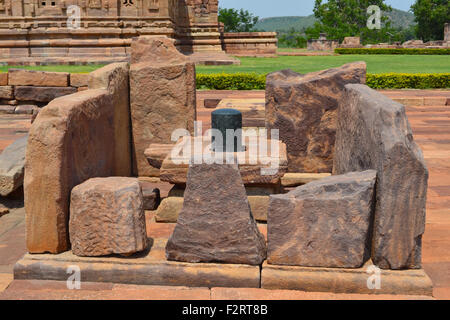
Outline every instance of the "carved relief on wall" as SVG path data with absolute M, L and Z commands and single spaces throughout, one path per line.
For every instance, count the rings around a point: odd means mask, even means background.
M 186 2 L 193 8 L 195 16 L 198 17 L 206 17 L 210 15 L 212 13 L 217 12 L 218 0 L 190 0 Z
M 92 9 L 101 9 L 102 7 L 102 0 L 89 0 L 88 5 L 89 8 Z

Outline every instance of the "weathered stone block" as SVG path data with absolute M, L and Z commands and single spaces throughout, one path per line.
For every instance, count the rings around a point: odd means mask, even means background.
M 128 255 L 147 249 L 147 239 L 145 217 L 141 187 L 137 178 L 115 177 L 108 178 L 92 178 L 72 189 L 70 204 L 70 237 L 73 254 L 80 256 L 100 256 L 114 254 Z
M 0 86 L 7 86 L 8 84 L 8 73 L 6 72 L 0 72 Z
M 259 265 L 266 257 L 266 248 L 264 236 L 259 232 L 255 221 L 251 213 L 245 189 L 237 165 L 195 164 L 190 166 L 184 200 L 183 208 L 178 219 L 177 225 L 166 246 L 166 256 L 168 260 L 191 262 L 219 262 L 241 264 Z
M 4 150 L 0 155 L 0 196 L 6 196 L 8 195 L 23 185 L 24 174 L 25 156 L 27 144 L 28 135 L 18 139 L 6 148 Z
M 157 210 L 156 211 L 155 220 L 158 222 L 172 223 L 176 223 L 180 213 L 182 211 L 184 199 L 183 197 L 178 197 L 172 196 L 162 200 Z
M 252 214 L 256 221 L 267 221 L 269 206 L 270 197 L 268 196 L 248 196 L 248 199 Z
M 131 116 L 133 135 L 134 174 L 141 176 L 159 175 L 159 170 L 151 167 L 147 161 L 144 152 L 152 143 L 166 144 L 175 143 L 170 137 L 175 129 L 185 129 L 193 135 L 196 105 L 195 65 L 188 61 L 187 57 L 178 52 L 171 39 L 160 37 L 141 37 L 132 42 L 132 51 L 130 77 Z
M 33 113 L 35 109 L 40 109 L 35 105 L 20 105 L 15 108 L 15 114 L 33 114 Z
M 0 86 L 0 99 L 14 99 L 14 91 L 12 86 Z
M 62 72 L 50 72 L 29 70 L 19 69 L 9 69 L 8 81 L 9 85 L 16 86 L 27 86 L 50 87 L 67 87 L 69 84 L 69 74 Z
M 15 110 L 16 107 L 15 106 L 7 105 L 0 105 L 0 114 L 13 114 Z
M 29 253 L 56 253 L 65 251 L 69 249 L 68 221 L 69 215 L 69 202 L 70 192 L 73 187 L 91 178 L 96 177 L 112 176 L 114 172 L 114 165 L 113 158 L 114 150 L 113 127 L 114 111 L 112 97 L 106 90 L 99 89 L 80 92 L 72 95 L 56 99 L 41 110 L 30 129 L 26 157 L 24 187 L 27 230 L 27 245 Z
M 114 160 L 115 165 L 114 174 L 117 176 L 130 176 L 132 172 L 131 132 L 130 115 L 129 86 L 129 67 L 128 63 L 112 63 L 89 74 L 89 89 L 107 89 L 112 96 L 114 111 L 114 139 L 115 143 Z
M 266 97 L 266 129 L 279 129 L 279 137 L 287 146 L 289 172 L 327 173 L 332 171 L 338 103 L 342 96 L 344 87 L 347 83 L 365 83 L 366 73 L 366 66 L 364 62 L 358 62 L 345 65 L 339 68 L 332 69 L 301 75 L 290 70 L 286 70 L 272 73 L 267 76 Z
M 77 92 L 77 88 L 67 87 L 44 87 L 22 86 L 16 86 L 14 90 L 15 99 L 21 101 L 30 101 L 45 102 L 49 102 L 55 99 L 55 98 L 71 94 Z
M 370 170 L 363 172 L 350 173 L 345 175 L 328 177 L 299 187 L 287 194 L 271 196 L 268 219 L 268 264 L 300 266 L 323 267 L 354 268 L 361 267 L 370 256 L 370 231 L 369 227 L 373 218 L 374 196 L 374 188 L 376 177 L 376 171 Z
M 87 87 L 90 75 L 89 73 L 71 73 L 70 76 L 70 86 L 78 88 L 83 87 Z
M 334 165 L 334 173 L 341 174 L 346 172 L 373 169 L 377 171 L 375 223 L 373 233 L 372 261 L 381 268 L 388 269 L 421 268 L 421 240 L 425 227 L 425 210 L 428 176 L 428 171 L 421 150 L 414 141 L 411 129 L 405 113 L 404 106 L 363 85 L 347 85 L 339 107 L 338 124 Z

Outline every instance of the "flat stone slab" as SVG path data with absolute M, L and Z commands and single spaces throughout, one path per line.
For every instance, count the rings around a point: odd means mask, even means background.
M 265 289 L 277 289 L 298 290 L 312 292 L 356 293 L 367 294 L 395 294 L 432 296 L 433 289 L 431 280 L 423 269 L 405 270 L 381 270 L 380 277 L 380 289 L 369 289 L 368 280 L 374 273 L 368 273 L 369 267 L 374 265 L 369 260 L 362 268 L 352 269 L 287 266 L 280 266 L 270 265 L 265 262 L 262 267 L 261 280 L 261 287 Z
M 287 171 L 287 162 L 286 145 L 280 141 L 273 142 L 277 144 L 278 154 L 274 152 L 273 155 L 271 150 L 272 140 L 267 140 L 267 155 L 261 157 L 257 157 L 256 161 L 252 161 L 255 155 L 251 150 L 258 150 L 259 146 L 257 141 L 245 139 L 243 142 L 246 146 L 246 151 L 233 153 L 231 155 L 239 165 L 240 172 L 244 185 L 259 184 L 278 184 L 281 178 Z M 160 171 L 160 180 L 174 184 L 186 184 L 189 162 L 192 156 L 196 157 L 211 153 L 209 150 L 211 143 L 211 137 L 185 137 L 180 139 L 174 147 L 177 152 L 170 152 L 163 162 Z M 188 154 L 184 154 L 182 150 L 190 146 L 192 151 Z M 271 164 L 278 164 L 277 169 L 272 171 Z M 193 147 L 198 143 L 200 150 L 197 150 Z
M 102 257 L 77 257 L 70 251 L 55 255 L 47 254 L 27 254 L 17 262 L 14 268 L 14 280 L 53 280 L 66 281 L 68 277 L 67 270 L 68 266 L 75 265 L 81 269 L 81 282 L 100 282 L 130 284 L 199 287 L 235 287 L 258 288 L 260 284 L 260 266 L 255 266 L 232 264 L 196 263 L 172 262 L 165 259 L 165 247 L 167 239 L 158 238 L 152 242 L 150 238 L 151 249 L 143 253 L 124 258 L 114 256 Z
M 243 123 L 243 127 L 265 127 L 265 117 L 266 113 L 265 108 L 265 99 L 224 99 L 217 105 L 217 109 L 230 108 L 240 111 L 242 113 Z

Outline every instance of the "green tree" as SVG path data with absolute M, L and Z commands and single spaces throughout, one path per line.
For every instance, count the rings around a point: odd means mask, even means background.
M 363 43 L 389 41 L 391 34 L 394 30 L 390 26 L 389 18 L 382 14 L 381 19 L 381 29 L 368 29 L 367 24 L 369 17 L 367 13 L 367 8 L 372 5 L 378 6 L 382 12 L 389 12 L 393 9 L 384 3 L 384 0 L 329 0 L 325 2 L 322 0 L 315 0 L 314 14 L 317 20 L 314 26 L 306 30 L 306 34 L 309 39 L 318 37 L 320 33 L 326 33 L 328 38 L 341 41 L 348 36 L 360 36 Z
M 444 25 L 446 22 L 450 22 L 450 0 L 416 0 L 416 2 L 410 7 L 415 16 L 415 21 L 417 22 L 416 29 L 416 33 L 419 38 L 425 41 L 436 40 L 443 40 L 444 36 Z
M 241 10 L 223 8 L 219 8 L 219 22 L 224 23 L 225 32 L 250 32 L 255 31 L 254 27 L 259 20 L 259 17 L 255 16 L 246 10 L 240 9 Z

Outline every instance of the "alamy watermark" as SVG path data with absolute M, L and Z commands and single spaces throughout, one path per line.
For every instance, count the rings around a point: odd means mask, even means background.
M 367 8 L 367 14 L 370 15 L 367 21 L 367 28 L 371 30 L 375 29 L 380 30 L 381 28 L 381 8 L 376 5 L 372 5 Z
M 370 274 L 370 275 L 367 280 L 367 288 L 371 290 L 380 290 L 381 288 L 381 269 L 374 265 L 371 265 L 367 268 L 366 273 Z
M 67 288 L 70 290 L 80 290 L 81 288 L 81 270 L 79 266 L 75 265 L 71 265 L 67 267 L 66 273 L 70 275 L 69 276 L 66 282 Z
M 75 5 L 70 5 L 67 9 L 67 17 L 68 15 L 67 24 L 67 28 L 72 29 L 79 29 L 81 26 L 81 9 L 79 6 Z

